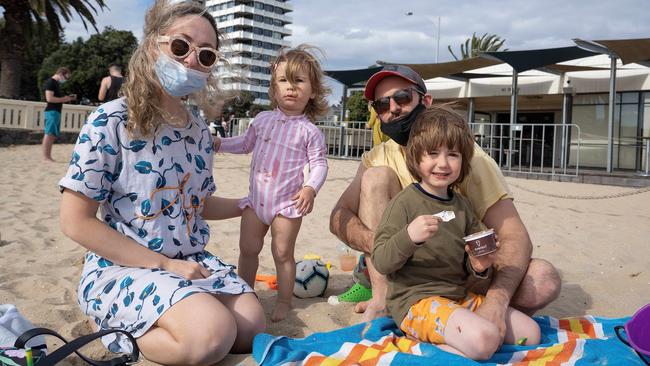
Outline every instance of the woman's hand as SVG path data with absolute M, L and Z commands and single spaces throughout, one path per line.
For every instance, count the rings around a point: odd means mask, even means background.
M 300 214 L 304 216 L 312 211 L 313 207 L 314 199 L 316 195 L 316 191 L 310 186 L 305 186 L 297 193 L 291 197 L 291 200 L 295 201 L 294 205 Z
M 169 258 L 163 265 L 164 270 L 178 275 L 188 280 L 201 279 L 209 277 L 211 273 L 199 263 L 185 260 L 175 259 Z
M 415 243 L 421 243 L 432 237 L 436 233 L 438 229 L 438 224 L 441 219 L 435 216 L 431 215 L 421 215 L 414 219 L 407 227 L 407 232 L 410 239 Z

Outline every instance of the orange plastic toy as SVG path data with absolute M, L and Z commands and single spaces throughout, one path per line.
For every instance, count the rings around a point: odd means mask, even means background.
M 272 289 L 277 290 L 278 286 L 277 281 L 277 276 L 275 275 L 262 275 L 258 274 L 257 276 L 256 274 L 256 281 L 265 282 L 270 289 Z

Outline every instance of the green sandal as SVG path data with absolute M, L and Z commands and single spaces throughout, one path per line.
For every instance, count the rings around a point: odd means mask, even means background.
M 349 302 L 356 303 L 370 300 L 372 297 L 372 290 L 356 282 L 353 286 L 344 293 L 338 296 L 338 300 L 344 302 Z

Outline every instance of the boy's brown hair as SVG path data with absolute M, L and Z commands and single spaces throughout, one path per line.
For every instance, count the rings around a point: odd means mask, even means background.
M 468 125 L 462 116 L 455 112 L 447 105 L 442 105 L 432 105 L 420 114 L 412 125 L 406 150 L 406 161 L 409 172 L 419 183 L 422 179 L 419 173 L 419 164 L 425 154 L 441 146 L 458 150 L 462 157 L 461 169 L 459 177 L 452 185 L 460 184 L 470 171 L 470 162 L 474 152 L 474 142 Z
M 320 116 L 324 116 L 328 110 L 328 104 L 327 97 L 332 91 L 324 85 L 324 75 L 318 60 L 313 54 L 313 50 L 321 51 L 316 47 L 305 44 L 302 44 L 292 49 L 282 49 L 272 65 L 272 69 L 269 93 L 269 97 L 272 107 L 277 107 L 277 103 L 275 100 L 276 68 L 282 62 L 287 62 L 286 71 L 287 80 L 293 85 L 295 85 L 295 74 L 301 70 L 305 71 L 309 78 L 312 90 L 315 96 L 309 100 L 305 108 L 304 114 L 313 122 Z

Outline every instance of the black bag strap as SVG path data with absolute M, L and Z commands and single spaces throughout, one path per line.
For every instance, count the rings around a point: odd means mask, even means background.
M 15 342 L 14 347 L 19 348 L 25 348 L 25 344 L 31 339 L 37 336 L 44 335 L 51 335 L 59 339 L 65 343 L 63 346 L 38 361 L 37 366 L 49 366 L 54 365 L 73 353 L 75 353 L 88 364 L 95 366 L 114 366 L 129 365 L 137 362 L 139 358 L 139 348 L 134 337 L 130 333 L 120 329 L 112 329 L 102 330 L 92 334 L 82 336 L 69 342 L 55 331 L 45 328 L 34 328 L 23 333 Z M 133 349 L 130 355 L 122 355 L 106 361 L 91 359 L 78 352 L 78 349 L 95 340 L 111 333 L 122 333 L 129 339 L 132 344 Z
M 630 343 L 620 334 L 624 330 L 624 326 L 614 326 L 615 333 L 620 341 L 633 349 L 639 357 L 646 365 L 650 365 L 650 362 L 639 352 L 635 349 L 631 347 Z

